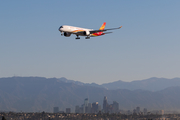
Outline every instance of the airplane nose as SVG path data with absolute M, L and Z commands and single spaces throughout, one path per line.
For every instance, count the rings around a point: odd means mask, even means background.
M 62 31 L 63 26 L 60 26 L 59 29 L 59 31 Z

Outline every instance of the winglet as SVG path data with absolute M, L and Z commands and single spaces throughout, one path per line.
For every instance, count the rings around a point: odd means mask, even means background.
M 122 28 L 122 26 L 118 27 L 121 28 Z

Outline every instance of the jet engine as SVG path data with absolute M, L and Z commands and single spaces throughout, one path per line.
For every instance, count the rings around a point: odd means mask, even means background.
M 91 33 L 87 30 L 86 32 L 85 30 L 83 34 L 87 36 L 91 35 L 89 34 Z
M 67 37 L 69 37 L 71 34 L 72 33 L 64 32 L 64 36 Z

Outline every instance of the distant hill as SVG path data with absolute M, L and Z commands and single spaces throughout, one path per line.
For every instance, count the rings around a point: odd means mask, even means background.
M 138 106 L 142 108 L 154 109 L 175 110 L 180 110 L 180 105 L 179 103 L 180 99 L 179 95 L 180 91 L 180 86 L 174 87 L 169 87 L 163 90 L 158 91 L 154 92 L 145 90 L 130 90 L 126 89 L 108 90 L 104 88 L 100 87 L 96 87 L 92 85 L 87 85 L 83 83 L 79 82 L 70 81 L 65 79 L 49 78 L 49 79 L 41 77 L 12 77 L 8 78 L 0 78 L 0 111 L 14 111 L 18 112 L 22 111 L 27 112 L 36 112 L 41 111 L 52 112 L 54 107 L 58 106 L 61 110 L 65 110 L 66 107 L 75 108 L 75 105 L 82 105 L 85 98 L 89 97 L 89 102 L 98 102 L 102 107 L 103 97 L 107 96 L 109 104 L 112 104 L 113 100 L 119 102 L 120 109 L 133 109 Z
M 130 82 L 126 82 L 122 81 L 121 80 L 109 83 L 105 83 L 101 85 L 99 85 L 95 83 L 90 83 L 92 84 L 80 82 L 79 81 L 69 80 L 63 77 L 64 78 L 59 78 L 60 81 L 68 83 L 73 83 L 79 85 L 83 85 L 97 87 L 104 88 L 110 90 L 122 89 L 135 90 L 139 89 L 144 90 L 153 91 L 157 91 L 165 89 L 169 87 L 171 87 L 180 86 L 180 78 L 167 79 L 165 78 L 159 78 L 153 77 L 148 79 L 142 80 L 138 80 Z
M 66 83 L 73 83 L 79 85 L 91 86 L 96 87 L 104 88 L 104 86 L 96 84 L 97 83 L 90 83 L 92 84 L 88 83 L 85 83 L 77 81 L 71 80 L 65 79 L 67 78 L 61 77 L 63 78 L 59 78 L 58 80 Z
M 129 82 L 125 82 L 120 80 L 115 82 L 110 83 L 102 84 L 102 86 L 110 90 L 121 89 L 125 89 L 134 90 L 139 89 L 153 91 L 157 91 L 162 90 L 166 88 L 176 86 L 180 86 L 180 78 L 167 79 L 165 78 L 160 78 L 152 77 L 154 78 L 144 79 L 146 80 L 141 80 Z

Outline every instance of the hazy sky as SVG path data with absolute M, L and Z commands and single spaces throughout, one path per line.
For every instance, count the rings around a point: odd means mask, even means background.
M 65 77 L 68 79 L 90 83 L 94 82 L 100 84 L 119 80 L 128 81 L 139 80 L 154 77 L 160 77 L 169 78 L 180 77 L 180 0 L 118 0 L 114 1 L 96 0 L 79 0 L 78 2 L 73 0 L 39 0 L 37 1 L 33 0 L 29 1 L 23 0 L 0 0 L 0 77 L 25 76 L 37 76 L 50 78 L 54 77 L 58 78 Z M 61 36 L 58 30 L 59 26 L 64 25 L 69 25 L 94 29 L 99 29 L 103 22 L 106 22 L 106 28 L 111 28 L 123 26 L 120 30 L 114 30 L 112 34 L 108 34 L 104 36 L 94 37 L 88 40 L 83 37 L 79 40 L 75 40 L 75 34 L 68 37 Z

